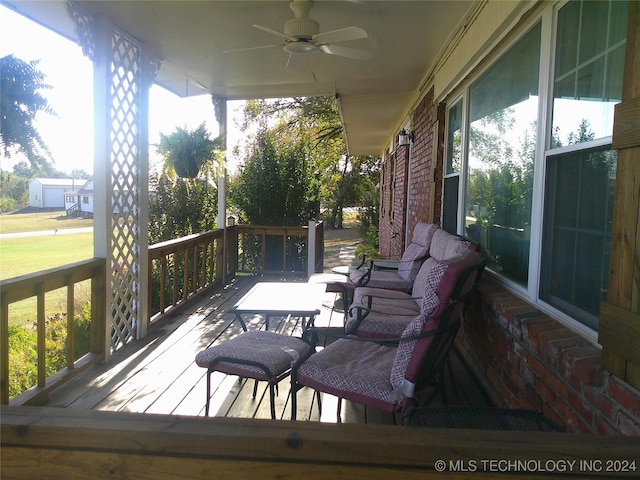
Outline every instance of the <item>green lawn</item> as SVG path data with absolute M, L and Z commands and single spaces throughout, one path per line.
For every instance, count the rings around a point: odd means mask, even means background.
M 93 233 L 81 233 L 79 234 L 65 234 L 37 237 L 27 237 L 4 239 L 0 240 L 0 279 L 7 279 L 22 275 L 68 264 L 85 259 L 93 258 Z M 24 301 L 15 303 L 10 306 L 9 317 L 11 324 L 22 324 L 35 321 L 36 301 L 35 297 Z M 45 303 L 47 315 L 62 311 L 66 311 L 66 289 L 61 289 L 47 294 Z M 87 290 L 84 296 L 89 297 L 88 285 L 78 287 L 77 296 L 83 296 L 83 290 Z
M 0 240 L 0 279 L 6 279 L 21 275 L 64 265 L 93 257 L 93 232 L 88 233 L 64 234 L 36 237 L 9 238 Z
M 74 228 L 85 227 L 93 227 L 93 219 L 73 218 L 66 217 L 65 213 L 58 210 L 54 212 L 46 212 L 19 214 L 4 214 L 0 215 L 0 234 L 36 231 Z

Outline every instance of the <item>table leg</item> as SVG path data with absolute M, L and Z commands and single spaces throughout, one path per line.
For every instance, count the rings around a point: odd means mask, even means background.
M 247 328 L 246 325 L 241 316 L 241 314 L 237 313 L 235 313 L 236 318 L 240 323 L 242 327 L 243 331 L 247 332 Z

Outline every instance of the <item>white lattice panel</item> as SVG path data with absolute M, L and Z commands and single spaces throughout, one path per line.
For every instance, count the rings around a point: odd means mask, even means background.
M 138 316 L 140 278 L 139 257 L 139 170 L 138 166 L 139 148 L 139 127 L 140 57 L 139 47 L 122 34 L 113 30 L 112 41 L 111 74 L 111 171 L 109 200 L 112 217 L 110 245 L 112 274 L 111 279 L 111 347 L 115 349 L 136 337 L 136 320 Z

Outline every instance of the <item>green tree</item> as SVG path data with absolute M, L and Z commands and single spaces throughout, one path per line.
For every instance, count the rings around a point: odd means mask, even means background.
M 247 130 L 257 125 L 260 131 L 268 130 L 273 132 L 276 143 L 290 142 L 295 138 L 304 138 L 307 143 L 307 155 L 309 168 L 313 169 L 314 177 L 320 186 L 319 197 L 324 214 L 325 228 L 342 228 L 343 208 L 350 206 L 371 207 L 371 197 L 367 192 L 376 191 L 379 178 L 379 159 L 372 157 L 360 157 L 348 155 L 341 122 L 335 98 L 331 97 L 305 97 L 273 100 L 262 100 L 247 102 L 242 129 Z
M 238 174 L 230 183 L 229 193 L 231 204 L 242 212 L 244 221 L 254 224 L 297 226 L 305 224 L 309 219 L 319 217 L 319 184 L 314 172 L 314 166 L 309 160 L 307 142 L 302 138 L 296 142 L 281 142 L 276 145 L 276 136 L 274 132 L 263 130 L 257 136 L 257 144 L 251 156 L 241 168 Z
M 37 67 L 39 61 L 26 62 L 11 55 L 0 58 L 0 144 L 7 158 L 16 153 L 23 153 L 29 161 L 33 169 L 43 173 L 48 173 L 52 168 L 52 159 L 48 148 L 34 124 L 36 115 L 40 112 L 56 115 L 41 92 L 52 87 L 45 83 L 45 75 Z

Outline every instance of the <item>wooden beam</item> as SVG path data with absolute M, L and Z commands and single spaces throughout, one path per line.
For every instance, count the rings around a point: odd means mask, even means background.
M 640 96 L 635 98 L 621 102 L 615 106 L 615 122 L 613 132 L 613 149 L 620 149 L 636 147 L 640 147 Z
M 603 471 L 587 472 L 582 462 L 600 461 L 603 469 L 611 462 L 635 462 L 635 470 L 607 472 L 607 478 L 635 478 L 640 460 L 640 437 L 606 436 L 551 433 L 419 428 L 395 426 L 279 421 L 232 418 L 184 417 L 42 407 L 3 407 L 0 418 L 2 478 L 41 478 L 44 474 L 51 478 L 155 478 L 221 479 L 278 478 L 388 479 L 469 478 L 470 470 L 474 479 L 505 478 L 540 478 L 550 474 L 555 478 L 583 478 L 589 474 L 602 475 Z M 521 468 L 491 468 L 490 461 L 520 461 Z M 438 459 L 444 461 L 444 473 L 436 468 Z M 548 468 L 558 465 L 568 466 L 570 461 L 576 461 L 571 468 Z
M 601 307 L 599 328 L 599 342 L 607 348 L 611 349 L 624 358 L 640 365 L 640 314 L 622 308 L 603 300 Z
M 640 120 L 640 56 L 636 55 L 640 48 L 640 2 L 630 1 L 628 5 L 628 23 L 623 82 L 622 103 L 615 107 L 613 146 L 618 152 L 610 261 L 610 270 L 607 303 L 602 303 L 599 340 L 603 347 L 602 363 L 604 368 L 636 388 L 640 388 L 640 364 L 637 360 L 638 337 L 624 338 L 625 332 L 636 332 L 638 328 L 640 305 Z M 628 345 L 635 340 L 635 348 Z

